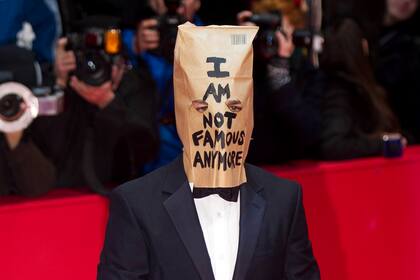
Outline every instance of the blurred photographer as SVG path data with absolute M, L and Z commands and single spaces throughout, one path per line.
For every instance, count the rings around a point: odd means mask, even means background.
M 287 1 L 270 1 L 253 1 L 253 12 L 247 11 L 240 12 L 237 17 L 239 25 L 258 25 L 260 28 L 254 43 L 255 60 L 254 65 L 254 117 L 255 127 L 249 153 L 249 161 L 258 164 L 274 164 L 296 159 L 314 156 L 316 146 L 319 140 L 320 128 L 320 102 L 324 84 L 322 76 L 312 62 L 309 53 L 313 39 L 311 33 L 301 29 L 307 26 L 305 1 L 299 2 Z
M 202 25 L 201 20 L 197 17 L 196 13 L 199 9 L 201 4 L 201 0 L 151 0 L 149 3 L 149 8 L 144 11 L 142 15 L 142 19 L 138 22 L 135 34 L 125 31 L 124 36 L 124 41 L 126 45 L 130 50 L 130 60 L 132 64 L 139 68 L 146 68 L 149 72 L 153 80 L 157 87 L 159 98 L 157 119 L 159 124 L 160 145 L 158 157 L 146 166 L 144 171 L 147 172 L 159 167 L 171 161 L 182 152 L 182 145 L 177 134 L 175 126 L 172 77 L 173 71 L 173 55 L 177 31 L 177 26 L 187 21 L 190 21 L 197 25 Z
M 323 123 L 321 149 L 321 155 L 323 159 L 332 160 L 341 160 L 362 157 L 383 155 L 387 157 L 394 157 L 401 156 L 407 140 L 401 135 L 399 124 L 388 103 L 386 93 L 376 80 L 369 57 L 369 46 L 363 31 L 357 22 L 347 18 L 339 21 L 329 28 L 325 40 L 325 47 L 321 65 L 327 76 L 328 84 L 322 108 L 323 116 Z
M 57 6 L 56 0 L 7 0 L 5 1 L 0 1 L 0 45 L 4 45 L 15 44 L 32 50 L 36 55 L 36 59 L 41 63 L 51 63 L 53 60 L 53 51 L 55 41 L 59 33 L 60 21 L 58 13 L 55 9 Z
M 64 88 L 65 92 L 64 112 L 54 118 L 44 119 L 36 124 L 36 128 L 45 132 L 39 139 L 46 153 L 53 161 L 57 168 L 57 185 L 75 187 L 89 185 L 95 192 L 105 192 L 103 184 L 125 181 L 137 175 L 139 166 L 154 156 L 157 139 L 154 123 L 155 113 L 155 98 L 152 85 L 143 82 L 139 73 L 128 68 L 121 48 L 122 44 L 117 19 L 99 16 L 92 16 L 79 22 L 77 31 L 58 41 L 56 52 L 55 69 L 57 84 Z
M 387 0 L 383 24 L 375 53 L 376 57 L 376 63 L 375 70 L 377 79 L 386 90 L 389 98 L 391 107 L 400 121 L 402 130 L 407 137 L 410 144 L 420 144 L 420 81 L 419 77 L 420 69 L 420 34 L 419 27 L 420 21 L 419 0 Z
M 27 196 L 36 196 L 44 194 L 54 186 L 55 180 L 55 169 L 53 164 L 46 156 L 36 141 L 34 141 L 34 132 L 32 128 L 31 123 L 40 110 L 38 102 L 29 88 L 38 84 L 39 68 L 35 67 L 36 63 L 33 52 L 12 45 L 0 47 L 0 195 L 4 195 L 15 194 Z
M 175 43 L 177 26 L 187 21 L 189 21 L 197 25 L 202 25 L 201 21 L 196 15 L 201 5 L 201 0 L 151 0 L 149 3 L 151 10 L 148 16 L 145 12 L 144 19 L 140 20 L 137 26 L 136 36 L 133 43 L 133 50 L 135 54 L 140 55 L 148 51 L 159 56 L 166 58 L 169 64 L 173 64 L 173 50 Z

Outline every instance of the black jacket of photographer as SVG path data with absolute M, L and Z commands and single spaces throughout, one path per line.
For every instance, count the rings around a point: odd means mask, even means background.
M 407 138 L 410 144 L 416 144 L 420 143 L 420 81 L 419 77 L 420 69 L 420 33 L 418 29 L 419 23 L 418 19 L 414 19 L 388 27 L 383 28 L 376 53 L 376 73 L 378 80 L 384 87 L 389 95 L 389 100 L 392 108 L 399 119 L 403 133 Z
M 46 192 L 54 186 L 54 166 L 43 154 L 30 138 L 29 133 L 25 132 L 23 138 L 14 150 L 10 149 L 4 134 L 0 133 L 0 195 L 17 194 L 27 196 L 35 196 L 40 195 Z
M 350 77 L 338 72 L 330 74 L 327 79 L 328 83 L 322 106 L 322 129 L 320 151 L 320 155 L 323 159 L 330 160 L 342 160 L 360 157 L 375 156 L 380 156 L 383 152 L 383 142 L 378 134 L 375 138 L 373 135 L 379 126 L 378 113 L 374 108 L 372 102 L 362 88 L 355 83 Z
M 35 136 L 37 144 L 52 161 L 56 167 L 57 179 L 57 186 L 73 187 L 88 186 L 98 187 L 98 184 L 116 183 L 128 180 L 139 175 L 143 163 L 153 157 L 157 148 L 157 135 L 155 123 L 155 89 L 147 73 L 140 70 L 130 70 L 125 73 L 112 101 L 103 110 L 83 100 L 80 96 L 69 87 L 66 88 L 64 112 L 55 117 L 39 117 L 34 124 Z M 146 74 L 146 78 L 141 76 Z
M 314 156 L 315 147 L 318 143 L 321 123 L 320 102 L 324 87 L 323 74 L 313 67 L 308 60 L 297 52 L 291 59 L 275 57 L 269 61 L 259 60 L 257 53 L 254 69 L 254 130 L 248 158 L 249 162 L 256 164 L 274 164 L 297 159 Z

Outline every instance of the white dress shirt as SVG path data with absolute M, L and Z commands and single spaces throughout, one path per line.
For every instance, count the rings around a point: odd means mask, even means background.
M 210 258 L 215 280 L 232 280 L 234 272 L 238 250 L 239 236 L 240 206 L 240 195 L 237 202 L 230 202 L 225 200 L 218 195 L 214 194 L 203 198 L 194 199 L 194 201 L 203 233 L 208 253 Z M 190 183 L 191 191 L 194 184 Z

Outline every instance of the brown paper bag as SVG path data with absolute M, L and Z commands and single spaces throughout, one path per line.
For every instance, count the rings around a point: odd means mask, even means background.
M 179 25 L 175 50 L 174 67 L 174 79 L 175 107 L 177 130 L 184 147 L 183 156 L 184 167 L 189 181 L 193 183 L 195 187 L 234 187 L 246 182 L 246 177 L 244 165 L 248 150 L 253 126 L 253 82 L 252 78 L 253 64 L 253 53 L 252 42 L 257 32 L 258 27 L 242 26 L 216 26 L 198 27 L 190 23 Z

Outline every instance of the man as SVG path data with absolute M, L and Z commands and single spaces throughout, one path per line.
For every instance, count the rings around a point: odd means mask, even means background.
M 402 133 L 407 139 L 409 144 L 420 144 L 420 113 L 419 109 L 420 103 L 420 83 L 418 74 L 420 70 L 420 47 L 419 18 L 420 13 L 418 0 L 388 0 L 386 3 L 386 11 L 377 46 L 375 56 L 376 60 L 375 70 L 377 79 L 386 90 L 390 104 L 401 125 Z
M 294 35 L 297 28 L 305 27 L 305 12 L 292 1 L 254 1 L 253 11 L 243 11 L 237 14 L 238 25 L 253 26 L 257 24 L 262 25 L 255 43 L 254 86 L 254 123 L 253 138 L 248 157 L 248 162 L 254 164 L 277 164 L 299 159 L 317 156 L 321 127 L 321 109 L 320 101 L 323 97 L 325 83 L 322 72 L 316 68 L 307 54 L 311 53 L 310 46 L 295 45 Z M 281 20 L 276 28 L 271 31 L 272 27 L 268 27 L 260 20 L 252 20 L 257 15 L 271 15 L 277 15 Z M 270 33 L 275 31 L 273 41 L 277 42 L 270 46 Z
M 13 102 L 8 101 L 7 96 L 11 91 L 11 82 L 21 84 L 20 86 L 15 84 L 14 89 L 25 89 L 24 85 L 27 87 L 35 87 L 37 84 L 37 72 L 35 66 L 35 55 L 29 50 L 12 45 L 0 47 L 0 195 L 6 195 L 15 194 L 32 197 L 44 194 L 54 187 L 55 177 L 55 171 L 54 166 L 50 160 L 45 156 L 40 148 L 33 140 L 32 126 L 26 121 L 22 121 L 28 107 L 24 101 L 21 103 L 21 110 L 13 113 Z M 32 93 L 26 88 L 28 96 L 32 96 Z M 25 118 L 28 120 L 33 118 Z
M 55 117 L 40 117 L 34 122 L 33 127 L 37 131 L 35 140 L 39 143 L 44 153 L 52 160 L 56 167 L 57 181 L 56 185 L 60 187 L 78 187 L 90 185 L 95 191 L 103 191 L 102 184 L 117 183 L 128 180 L 137 176 L 140 165 L 153 157 L 156 150 L 157 135 L 154 123 L 155 109 L 155 101 L 154 88 L 139 77 L 141 73 L 128 69 L 121 55 L 114 56 L 108 80 L 98 85 L 90 84 L 81 77 L 73 74 L 80 65 L 80 58 L 76 58 L 75 51 L 66 48 L 68 42 L 67 38 L 63 38 L 58 41 L 56 53 L 55 70 L 58 85 L 62 86 L 65 90 L 64 112 Z M 80 22 L 83 31 L 93 28 L 101 30 L 116 26 L 112 19 L 107 17 L 93 16 Z
M 177 134 L 176 130 L 174 117 L 172 77 L 173 73 L 173 43 L 176 33 L 176 27 L 173 22 L 171 27 L 164 30 L 158 27 L 159 20 L 168 21 L 173 21 L 176 17 L 178 22 L 189 21 L 197 25 L 203 25 L 200 19 L 196 14 L 200 8 L 201 4 L 200 0 L 167 1 L 159 0 L 150 0 L 148 8 L 144 8 L 142 20 L 138 22 L 136 31 L 132 30 L 124 30 L 124 43 L 129 48 L 130 59 L 131 63 L 138 68 L 146 68 L 150 73 L 157 87 L 159 98 L 159 109 L 157 118 L 159 123 L 159 128 L 160 144 L 157 158 L 146 165 L 144 172 L 149 172 L 170 162 L 182 152 L 182 144 Z
M 130 182 L 115 190 L 111 196 L 110 215 L 105 242 L 98 270 L 98 279 L 104 280 L 119 279 L 177 279 L 181 280 L 208 279 L 222 280 L 233 279 L 276 280 L 280 279 L 309 280 L 320 280 L 319 271 L 309 242 L 300 186 L 295 183 L 280 179 L 256 167 L 244 164 L 252 132 L 252 40 L 257 31 L 257 27 L 197 27 L 188 23 L 179 27 L 175 57 L 174 80 L 177 129 L 184 146 L 183 156 L 170 164 L 140 179 Z

